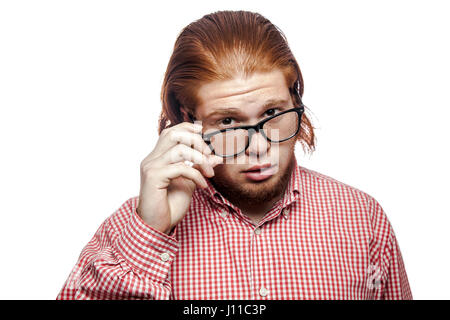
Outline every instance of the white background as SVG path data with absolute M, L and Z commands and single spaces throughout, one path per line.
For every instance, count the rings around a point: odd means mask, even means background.
M 300 65 L 305 81 L 304 103 L 310 108 L 318 139 L 317 150 L 312 156 L 304 156 L 299 145 L 297 152 L 299 164 L 332 177 L 366 192 L 378 200 L 386 212 L 394 228 L 403 256 L 414 299 L 449 299 L 449 201 L 449 88 L 450 62 L 448 2 L 443 1 L 187 1 L 0 1 L 0 8 L 0 215 L 0 299 L 55 299 L 82 249 L 102 222 L 129 198 L 139 194 L 139 163 L 152 149 L 157 139 L 157 121 L 161 107 L 159 95 L 163 77 L 175 39 L 184 26 L 210 12 L 226 9 L 255 11 L 264 15 L 284 31 Z

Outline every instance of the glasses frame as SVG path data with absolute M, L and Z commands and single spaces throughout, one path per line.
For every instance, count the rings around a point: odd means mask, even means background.
M 295 107 L 281 112 L 275 115 L 266 118 L 254 125 L 249 125 L 227 128 L 219 130 L 206 134 L 202 134 L 202 138 L 209 147 L 214 154 L 223 158 L 228 158 L 237 156 L 246 151 L 250 145 L 253 134 L 260 132 L 267 141 L 274 143 L 278 143 L 283 142 L 290 139 L 296 135 L 299 131 L 301 126 L 301 120 L 302 116 L 305 107 L 302 103 Z M 247 144 L 244 149 L 244 150 L 236 154 L 230 155 L 217 155 L 211 143 L 211 138 L 212 136 L 228 131 L 237 130 L 242 129 L 249 131 L 248 134 L 249 136 Z M 296 112 L 299 118 L 298 125 L 296 132 L 289 137 L 278 141 L 273 141 L 267 137 L 262 129 L 263 129 L 264 124 L 272 119 L 290 112 Z

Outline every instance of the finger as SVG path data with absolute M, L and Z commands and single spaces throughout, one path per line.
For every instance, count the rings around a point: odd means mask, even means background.
M 206 180 L 200 172 L 196 169 L 186 165 L 182 163 L 175 163 L 177 164 L 172 164 L 166 167 L 164 171 L 166 177 L 171 180 L 176 178 L 182 176 L 192 181 L 201 188 L 205 188 L 208 186 Z
M 213 174 L 210 176 L 208 177 L 211 177 L 215 175 L 215 168 L 218 164 L 222 164 L 224 161 L 222 157 L 220 157 L 213 155 L 209 155 L 208 157 L 209 163 L 210 163 L 213 170 Z M 201 168 L 202 167 L 197 164 L 190 163 L 192 164 L 189 165 L 197 169 L 202 170 Z
M 192 162 L 199 165 L 202 171 L 206 176 L 210 176 L 214 175 L 213 167 L 212 166 L 213 162 L 210 163 L 208 157 L 198 151 L 183 144 L 178 144 L 172 148 L 158 159 L 157 160 L 160 165 L 165 165 L 173 163 L 188 161 Z
M 166 146 L 167 150 L 172 147 L 176 145 L 181 143 L 193 148 L 206 155 L 209 155 L 213 152 L 210 148 L 202 138 L 200 134 L 196 133 L 188 132 L 186 130 L 180 131 L 182 130 L 173 130 L 167 137 L 168 140 Z
M 201 121 L 195 123 L 187 122 L 182 122 L 170 128 L 175 129 L 185 128 L 193 132 L 200 132 L 202 128 L 202 126 Z
M 223 164 L 224 162 L 224 158 L 213 154 L 212 154 L 208 156 L 208 159 L 211 164 L 213 168 L 219 164 Z
M 202 127 L 195 125 L 191 123 L 183 123 L 176 126 L 166 129 L 164 129 L 160 136 L 152 154 L 156 157 L 166 152 L 175 145 L 181 143 L 185 144 L 188 146 L 192 146 L 199 151 L 206 154 L 210 154 L 211 150 L 201 137 Z
M 164 135 L 174 130 L 179 130 L 184 131 L 186 130 L 193 133 L 200 133 L 202 130 L 202 126 L 200 122 L 194 124 L 194 123 L 187 122 L 184 122 L 180 123 L 171 127 L 162 130 L 161 135 Z

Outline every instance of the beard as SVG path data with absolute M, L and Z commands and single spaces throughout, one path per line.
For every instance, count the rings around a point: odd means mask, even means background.
M 287 167 L 285 168 L 284 172 L 279 172 L 268 179 L 260 182 L 248 182 L 241 184 L 235 182 L 233 178 L 224 173 L 224 170 L 220 170 L 219 164 L 215 176 L 209 180 L 219 192 L 232 203 L 238 205 L 243 204 L 247 207 L 257 206 L 282 196 L 285 191 L 290 180 L 291 175 L 294 168 L 295 161 L 295 156 L 292 155 Z

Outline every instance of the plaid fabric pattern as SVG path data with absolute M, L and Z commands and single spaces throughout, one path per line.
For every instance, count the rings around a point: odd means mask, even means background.
M 226 199 L 209 183 L 208 189 L 195 189 L 189 211 L 181 222 L 167 235 L 145 224 L 137 214 L 138 197 L 130 198 L 102 224 L 91 240 L 82 251 L 77 262 L 57 297 L 61 299 L 237 299 L 412 299 L 411 293 L 401 254 L 393 229 L 380 204 L 371 196 L 355 188 L 312 170 L 296 165 L 284 195 L 257 225 Z

